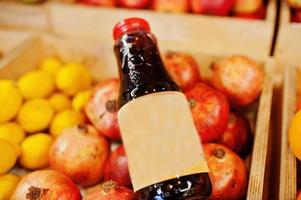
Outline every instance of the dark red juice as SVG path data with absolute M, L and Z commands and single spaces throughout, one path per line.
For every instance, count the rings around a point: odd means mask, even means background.
M 116 41 L 114 49 L 119 68 L 119 74 L 121 81 L 119 103 L 119 107 L 123 106 L 127 103 L 136 98 L 152 93 L 167 91 L 178 91 L 180 90 L 178 86 L 169 75 L 164 66 L 160 56 L 155 37 L 150 33 L 148 25 L 144 20 L 135 18 L 123 22 L 115 28 L 114 36 Z M 208 198 L 210 196 L 212 187 L 208 173 L 199 173 L 180 177 L 165 181 L 153 184 L 137 191 L 136 196 L 136 200 L 200 200 Z

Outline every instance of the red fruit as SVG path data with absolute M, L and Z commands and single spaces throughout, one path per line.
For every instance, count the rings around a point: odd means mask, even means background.
M 115 0 L 78 0 L 78 2 L 84 4 L 94 6 L 112 7 L 115 7 L 116 5 L 116 4 Z
M 138 9 L 142 9 L 148 7 L 150 3 L 150 0 L 117 0 L 117 2 L 118 6 L 125 7 L 125 8 Z
M 212 83 L 215 88 L 223 92 L 228 98 L 233 105 L 238 106 L 246 106 L 250 104 L 256 100 L 259 96 L 263 85 L 264 78 L 264 74 L 261 65 L 250 59 L 246 57 L 237 55 L 225 58 L 218 62 L 212 65 L 213 72 Z
M 229 15 L 235 4 L 235 0 L 190 0 L 191 10 L 195 13 L 204 14 L 221 16 L 225 16 Z
M 297 23 L 301 23 L 301 10 L 292 10 L 292 14 L 291 21 Z
M 295 200 L 301 200 L 301 190 L 298 190 L 297 197 L 297 199 Z
M 84 126 L 76 127 L 75 128 L 65 129 L 62 134 L 58 137 L 52 145 L 49 152 L 49 159 L 50 167 L 53 169 L 59 170 L 68 176 L 75 182 L 83 186 L 89 186 L 94 184 L 101 180 L 103 176 L 103 172 L 104 164 L 109 152 L 109 146 L 107 142 L 103 137 L 99 135 L 95 128 L 89 125 Z
M 297 98 L 296 111 L 297 111 L 301 110 L 301 98 L 299 98 L 298 100 Z
M 259 9 L 263 4 L 264 3 L 263 0 L 236 0 L 234 8 L 234 12 L 239 13 L 252 13 Z
M 122 186 L 118 186 L 116 182 L 112 181 L 108 181 L 104 183 L 103 183 L 101 187 L 97 190 L 95 191 L 83 198 L 83 200 L 133 200 L 134 198 L 134 192 L 131 190 L 127 188 Z
M 124 147 L 125 146 L 121 145 L 110 155 L 105 164 L 104 171 L 104 176 L 105 180 L 111 180 L 115 181 L 118 185 L 122 186 L 131 187 L 131 181 L 128 166 L 128 162 Z
M 227 100 L 225 96 L 220 92 L 202 83 L 198 83 L 192 88 L 187 92 L 185 94 L 190 103 L 191 107 L 192 113 L 196 127 L 200 136 L 202 142 L 204 143 L 214 141 L 218 139 L 223 133 L 227 127 L 227 123 L 229 115 L 229 105 Z
M 301 9 L 301 2 L 298 0 L 287 0 L 287 2 L 290 8 L 297 9 Z
M 241 158 L 235 153 L 226 147 L 222 145 L 218 144 L 209 143 L 203 145 L 205 157 L 210 171 L 209 175 L 212 182 L 212 193 L 209 199 L 213 200 L 218 199 L 242 199 L 246 192 L 247 187 L 248 173 L 245 164 Z
M 266 7 L 263 3 L 256 11 L 248 13 L 235 13 L 235 16 L 240 18 L 251 19 L 264 19 L 266 15 Z
M 233 112 L 231 112 L 229 118 L 226 130 L 218 140 L 217 142 L 226 146 L 232 150 L 239 154 L 244 155 L 248 152 L 252 140 L 252 136 L 250 130 L 249 124 L 246 118 L 243 116 Z
M 87 104 L 85 108 L 85 112 L 92 124 L 105 136 L 111 139 L 117 140 L 121 139 L 118 123 L 117 116 L 117 101 L 119 94 L 119 80 L 115 78 L 111 78 L 106 80 L 99 83 L 94 90 L 94 93 L 91 98 Z
M 76 186 L 71 180 L 71 179 L 66 176 L 58 171 L 54 170 L 38 170 L 40 171 L 35 171 L 23 177 L 17 186 L 11 198 L 11 199 L 16 200 L 53 200 L 57 199 L 62 200 L 80 200 L 81 198 L 80 191 Z
M 168 52 L 163 56 L 165 66 L 168 72 L 176 83 L 179 85 L 182 90 L 186 90 L 192 87 L 196 83 L 201 81 L 201 77 L 199 69 L 198 64 L 192 56 L 188 54 L 175 52 Z
M 169 12 L 179 12 L 177 13 L 184 12 L 188 12 L 189 10 L 189 0 L 153 0 L 152 7 L 155 10 Z

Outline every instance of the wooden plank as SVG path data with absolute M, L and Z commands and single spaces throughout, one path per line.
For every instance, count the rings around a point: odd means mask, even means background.
M 228 55 L 235 54 L 244 54 L 261 59 L 268 57 L 271 47 L 274 28 L 274 23 L 276 10 L 275 1 L 270 1 L 266 20 L 249 20 L 226 17 L 205 16 L 199 15 L 185 14 L 158 13 L 151 11 L 102 8 L 97 8 L 78 5 L 70 6 L 57 3 L 53 3 L 47 6 L 51 19 L 51 28 L 56 34 L 73 37 L 97 40 L 112 43 L 112 30 L 114 25 L 119 21 L 127 17 L 137 16 L 147 19 L 150 23 L 154 33 L 155 33 L 160 45 L 170 49 L 176 48 L 180 51 L 190 51 L 221 55 L 227 53 Z
M 0 63 L 0 78 L 17 78 L 23 73 L 37 66 L 43 57 L 55 56 L 65 61 L 77 61 L 82 62 L 90 69 L 97 80 L 115 76 L 117 76 L 117 69 L 111 43 L 110 47 L 102 44 L 101 42 L 83 41 L 71 39 L 67 39 L 62 37 L 54 37 L 50 35 L 43 35 L 37 38 L 32 38 L 22 45 L 14 52 L 5 57 Z M 250 120 L 251 125 L 254 124 L 253 129 L 255 129 L 254 143 L 252 155 L 247 158 L 246 162 L 250 170 L 249 179 L 248 192 L 246 198 L 252 200 L 263 199 L 267 194 L 264 188 L 267 187 L 265 182 L 266 172 L 266 167 L 269 163 L 268 155 L 268 147 L 271 108 L 273 88 L 273 67 L 274 63 L 272 59 L 264 62 L 266 75 L 262 92 L 258 104 L 251 110 Z M 194 54 L 199 63 L 202 74 L 206 76 L 210 76 L 209 70 L 212 62 L 221 58 L 217 55 L 211 55 L 199 53 Z M 24 174 L 24 171 L 16 170 L 14 171 Z M 174 48 L 170 50 L 178 50 Z
M 285 68 L 284 81 L 284 91 L 282 113 L 282 131 L 281 129 L 282 134 L 281 155 L 280 177 L 279 198 L 280 199 L 292 200 L 296 199 L 297 183 L 297 178 L 296 159 L 293 155 L 291 151 L 289 146 L 288 135 L 288 131 L 290 123 L 293 117 L 295 112 L 296 98 L 296 68 L 291 66 Z
M 31 37 L 32 35 L 32 34 L 28 32 L 18 31 L 6 29 L 1 29 L 0 27 L 0 59 L 5 56 L 5 55 L 11 51 L 14 51 L 14 47 L 15 48 L 27 39 Z
M 273 85 L 273 65 L 274 65 L 272 60 L 268 60 L 266 63 L 266 67 L 267 71 L 265 78 L 264 85 L 260 99 L 258 111 L 257 115 L 257 119 L 255 135 L 253 147 L 252 157 L 252 161 L 249 178 L 249 182 L 247 195 L 247 199 L 263 199 L 264 193 L 264 179 L 266 171 L 265 164 L 266 166 L 267 157 L 269 134 L 271 107 L 272 103 Z
M 48 28 L 48 18 L 44 8 L 43 9 L 43 5 L 24 5 L 19 3 L 5 2 L 0 2 L 0 25 L 5 27 L 16 28 L 25 29 L 23 28 L 30 29 L 47 30 Z
M 261 59 L 265 59 L 269 55 L 271 47 L 274 28 L 274 22 L 276 14 L 276 5 L 275 0 L 270 0 L 267 9 L 267 16 L 265 20 L 251 20 L 226 17 L 207 16 L 190 14 L 175 14 L 141 10 L 134 10 L 91 7 L 79 5 L 62 4 L 57 2 L 50 2 L 47 6 L 41 5 L 27 6 L 9 2 L 0 2 L 0 25 L 8 27 L 25 28 L 53 31 L 55 34 L 80 38 L 99 40 L 111 43 L 112 37 L 112 28 L 117 22 L 127 17 L 136 16 L 146 18 L 151 24 L 154 33 L 156 33 L 160 45 L 171 49 L 177 47 L 179 51 L 190 51 L 221 55 L 227 52 L 228 55 L 237 54 L 244 54 Z
M 295 23 L 291 23 L 290 20 L 290 11 L 286 1 L 283 0 L 281 9 L 280 18 L 279 31 L 276 43 L 275 53 L 275 57 L 281 60 L 282 62 L 287 63 L 291 65 L 296 65 L 300 64 L 301 41 L 301 24 Z

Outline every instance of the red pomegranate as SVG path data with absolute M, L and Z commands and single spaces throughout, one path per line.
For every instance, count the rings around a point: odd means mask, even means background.
M 72 182 L 70 178 L 56 170 L 38 170 L 40 171 L 35 171 L 23 177 L 17 186 L 14 192 L 11 197 L 12 200 L 70 200 L 80 200 L 81 198 L 80 192 L 76 185 Z
M 58 170 L 69 176 L 74 182 L 83 186 L 89 186 L 94 184 L 101 180 L 103 176 L 103 170 L 104 164 L 109 152 L 109 146 L 107 142 L 104 137 L 99 135 L 95 128 L 89 125 L 83 125 L 85 126 L 74 127 L 76 128 L 65 129 L 62 134 L 58 137 L 52 145 L 49 152 L 49 158 L 50 168 Z

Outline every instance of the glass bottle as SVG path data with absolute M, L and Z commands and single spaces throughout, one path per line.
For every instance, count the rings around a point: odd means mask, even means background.
M 137 168 L 135 165 L 144 161 L 142 159 L 151 159 L 146 156 L 148 150 L 147 147 L 135 148 L 133 138 L 127 139 L 134 129 L 145 129 L 146 127 L 141 126 L 139 120 L 143 120 L 147 113 L 154 111 L 145 109 L 149 106 L 137 108 L 141 116 L 135 116 L 135 112 L 130 115 L 123 114 L 129 112 L 133 112 L 135 106 L 133 106 L 137 99 L 146 100 L 150 96 L 155 93 L 162 96 L 167 95 L 183 95 L 180 90 L 179 86 L 172 80 L 165 68 L 158 49 L 156 39 L 150 31 L 150 27 L 145 20 L 138 18 L 129 18 L 119 23 L 115 26 L 113 34 L 115 41 L 114 49 L 119 69 L 120 83 L 119 109 L 124 113 L 118 115 L 121 132 L 129 161 L 130 172 L 135 190 L 135 183 L 141 180 L 133 180 L 134 169 L 142 170 L 143 167 Z M 172 177 L 148 185 L 142 188 L 138 187 L 138 190 L 135 192 L 137 200 L 199 200 L 208 198 L 211 194 L 212 186 L 207 170 L 203 171 L 199 171 L 189 174 L 188 172 L 184 175 L 176 174 Z M 158 152 L 172 149 L 181 144 L 176 144 L 176 146 L 169 146 L 171 142 L 167 142 L 153 149 Z M 159 107 L 162 112 L 157 120 L 158 126 L 162 125 L 160 119 L 165 114 L 168 119 L 168 113 L 164 112 L 164 107 Z M 161 166 L 156 163 L 150 163 L 146 168 L 155 168 Z M 134 159 L 131 154 L 136 154 L 143 151 L 140 159 Z M 135 124 L 128 128 L 126 123 L 131 123 L 136 119 L 137 128 Z M 189 122 L 193 121 L 192 117 L 189 113 L 187 117 Z M 188 103 L 184 102 L 188 105 L 184 109 L 184 115 L 189 108 Z M 127 110 L 125 108 L 130 102 L 132 107 Z M 201 148 L 200 142 L 194 144 Z M 145 145 L 158 145 L 150 142 L 150 144 Z M 148 119 L 149 122 L 157 119 Z M 169 159 L 178 159 L 175 156 Z M 204 159 L 202 164 L 207 165 Z M 190 123 L 187 126 L 195 126 Z M 134 119 L 129 120 L 130 116 Z M 128 118 L 124 121 L 122 118 Z M 196 128 L 192 127 L 192 131 Z M 158 148 L 162 147 L 162 151 Z M 188 150 L 187 154 L 191 153 Z M 178 109 L 176 107 L 171 109 Z

